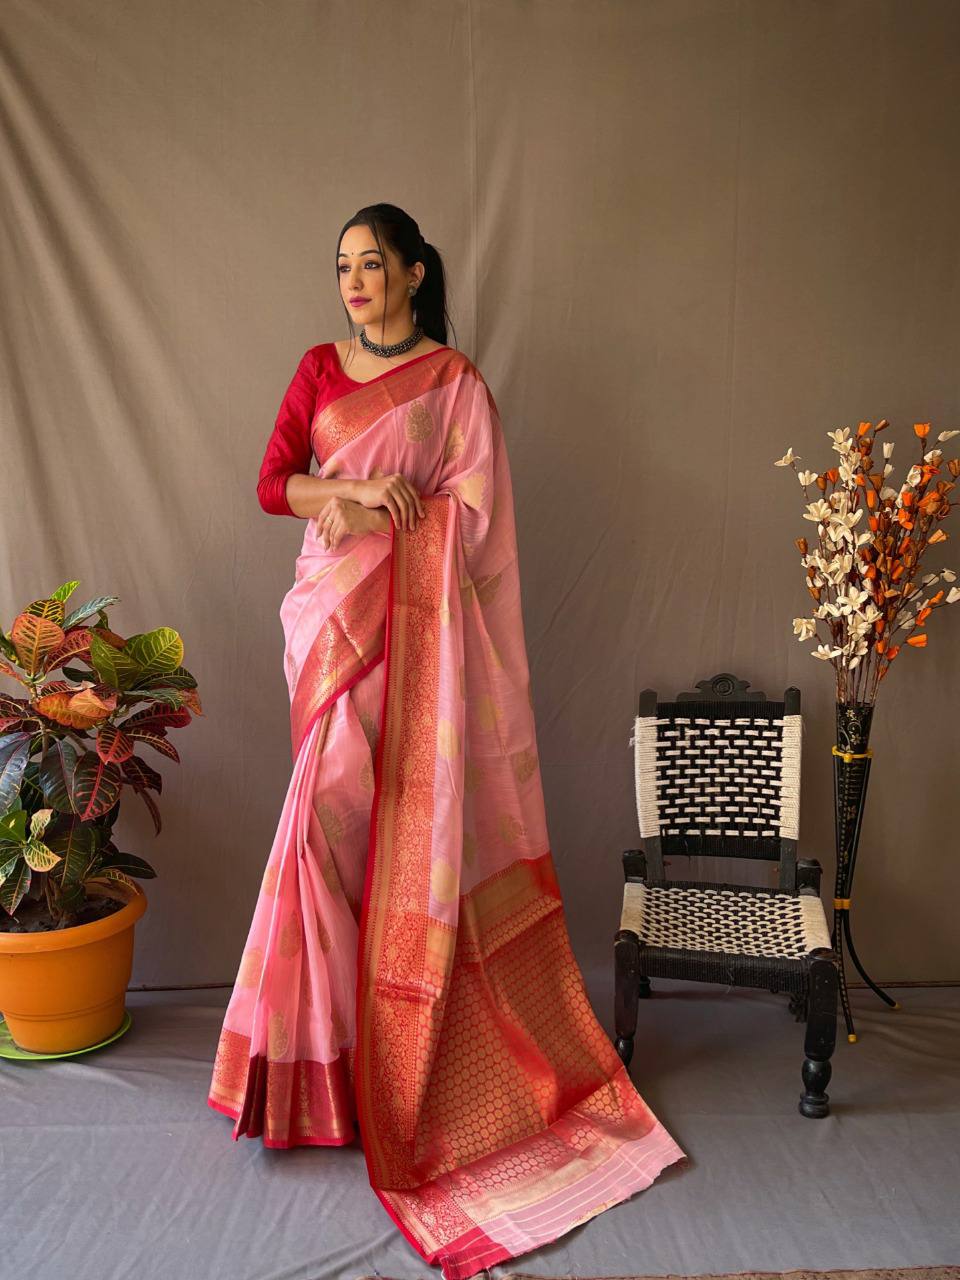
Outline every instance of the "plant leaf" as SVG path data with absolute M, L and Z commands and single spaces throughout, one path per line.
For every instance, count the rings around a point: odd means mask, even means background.
M 73 626 L 82 619 L 111 605 L 119 602 L 120 598 L 115 596 L 103 596 L 89 601 L 73 610 L 65 619 L 63 625 L 65 630 Z

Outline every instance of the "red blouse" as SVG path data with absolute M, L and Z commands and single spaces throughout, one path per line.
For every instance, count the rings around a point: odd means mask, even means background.
M 333 347 L 332 342 L 312 347 L 304 353 L 284 396 L 261 463 L 257 488 L 258 500 L 263 510 L 270 514 L 296 516 L 286 499 L 286 481 L 291 474 L 308 474 L 313 453 L 310 437 L 310 428 L 317 410 L 320 394 L 332 389 L 329 347 Z

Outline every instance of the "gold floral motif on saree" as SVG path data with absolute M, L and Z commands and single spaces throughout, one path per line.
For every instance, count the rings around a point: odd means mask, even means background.
M 288 1046 L 288 1032 L 282 1011 L 277 1010 L 270 1015 L 268 1022 L 267 1055 L 269 1059 L 276 1060 L 283 1058 Z
M 502 573 L 498 573 L 482 576 L 473 583 L 480 605 L 486 605 L 493 600 L 501 583 Z
M 439 721 L 437 739 L 437 748 L 440 755 L 445 759 L 454 759 L 460 752 L 460 738 L 456 727 L 449 719 L 443 718 Z
M 293 909 L 280 931 L 278 939 L 278 950 L 280 955 L 288 958 L 296 955 L 300 951 L 302 940 L 301 924 L 298 909 Z
M 318 804 L 314 800 L 314 809 L 328 844 L 332 848 L 337 846 L 343 837 L 344 827 L 341 819 L 331 806 L 325 803 Z
M 486 487 L 486 477 L 481 473 L 475 472 L 454 486 L 456 490 L 461 496 L 466 505 L 478 510 L 482 508 Z
M 321 951 L 325 954 L 331 949 L 332 941 L 326 926 L 322 918 L 319 914 L 315 914 L 316 934 L 321 947 Z
M 253 946 L 244 951 L 235 983 L 242 988 L 252 988 L 258 985 L 262 972 L 264 961 L 264 952 L 261 947 Z
M 434 898 L 441 903 L 447 903 L 452 901 L 457 897 L 459 882 L 457 870 L 451 863 L 438 859 L 434 864 L 431 874 L 431 890 Z
M 500 838 L 505 844 L 512 844 L 522 839 L 526 833 L 525 827 L 515 815 L 507 812 L 499 814 L 497 827 Z
M 279 871 L 279 863 L 275 861 L 267 864 L 261 883 L 261 891 L 267 896 L 271 897 L 275 895 L 277 886 Z
M 482 730 L 491 731 L 495 729 L 504 712 L 489 693 L 484 693 L 478 697 L 476 705 L 477 722 Z
M 535 752 L 525 749 L 511 754 L 510 759 L 514 774 L 518 782 L 525 782 L 533 775 L 537 768 L 538 758 Z
M 405 420 L 405 435 L 408 440 L 415 443 L 420 443 L 430 438 L 436 430 L 436 423 L 428 407 L 422 401 L 416 400 L 408 407 Z
M 462 453 L 465 447 L 465 435 L 460 422 L 452 422 L 449 429 L 442 456 L 444 464 L 456 460 Z

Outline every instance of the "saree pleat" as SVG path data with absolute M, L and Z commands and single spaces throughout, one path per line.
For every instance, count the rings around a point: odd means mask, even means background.
M 296 582 L 283 605 L 294 771 L 221 1039 L 210 1102 L 236 1119 L 235 1130 L 279 1144 L 349 1141 L 357 1120 L 372 1189 L 411 1245 L 448 1280 L 459 1280 L 544 1244 L 645 1187 L 684 1153 L 642 1099 L 592 1009 L 570 943 L 547 830 L 522 617 L 510 471 L 496 403 L 475 367 L 459 352 L 444 348 L 334 401 L 317 415 L 312 432 L 323 473 L 365 476 L 400 471 L 419 489 L 426 513 L 414 530 L 347 538 L 336 553 L 321 550 L 308 524 Z

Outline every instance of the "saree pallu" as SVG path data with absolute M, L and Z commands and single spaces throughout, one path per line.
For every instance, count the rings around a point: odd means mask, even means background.
M 349 537 L 325 552 L 309 519 L 295 584 L 282 603 L 294 770 L 218 1049 L 209 1102 L 237 1119 L 234 1135 L 263 1133 L 267 1145 L 350 1142 L 357 1120 L 372 1188 L 409 1243 L 448 1280 L 459 1280 L 546 1243 L 649 1185 L 663 1168 L 686 1156 L 640 1096 L 590 1005 L 569 939 L 547 831 L 521 607 L 512 483 L 499 413 L 482 376 L 462 353 L 442 347 L 344 395 L 318 412 L 311 433 L 322 476 L 403 474 L 420 493 L 426 513 L 413 530 Z

